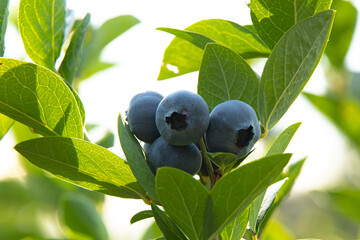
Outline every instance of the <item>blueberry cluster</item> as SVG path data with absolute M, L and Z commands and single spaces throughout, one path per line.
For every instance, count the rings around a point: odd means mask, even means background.
M 223 152 L 234 153 L 240 158 L 246 156 L 260 137 L 260 128 L 256 113 L 250 105 L 238 100 L 229 100 L 218 105 L 209 113 L 209 109 L 203 98 L 200 95 L 184 90 L 173 92 L 165 98 L 160 94 L 150 91 L 138 94 L 133 97 L 127 112 L 127 120 L 131 131 L 137 138 L 145 143 L 144 148 L 150 162 L 156 171 L 159 167 L 167 166 L 180 169 L 194 175 L 200 170 L 202 163 L 202 157 L 199 148 L 195 145 L 203 136 L 206 143 L 208 152 Z

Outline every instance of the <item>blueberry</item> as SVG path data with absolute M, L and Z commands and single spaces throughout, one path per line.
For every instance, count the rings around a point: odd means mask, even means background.
M 143 147 L 145 154 L 148 155 L 150 150 L 151 144 L 149 143 L 145 143 Z
M 169 144 L 164 138 L 160 137 L 152 143 L 150 149 L 149 155 L 148 157 L 150 162 L 156 171 L 158 168 L 167 166 L 168 167 L 173 167 L 184 171 L 194 176 L 200 169 L 202 162 L 201 154 L 197 147 L 193 144 L 182 146 L 176 146 Z
M 149 91 L 148 92 L 140 93 L 134 96 L 130 102 L 127 112 L 126 111 L 128 124 L 132 133 L 139 139 L 147 143 L 151 143 L 157 139 L 160 135 L 158 130 L 156 126 L 155 119 L 156 110 L 159 104 L 163 98 L 163 96 L 155 92 Z
M 245 156 L 249 153 L 256 142 L 257 142 L 261 135 L 259 122 L 256 113 L 250 105 L 238 100 L 230 100 L 217 105 L 210 114 L 210 120 L 209 127 L 206 133 L 206 142 L 210 152 L 227 152 L 236 154 L 240 158 Z
M 188 91 L 182 90 L 183 91 L 178 91 L 171 94 L 162 100 L 157 109 L 156 116 L 156 124 L 161 136 L 171 144 L 179 146 L 187 145 L 198 141 L 203 135 L 208 127 L 209 121 L 209 110 L 207 105 L 203 98 L 199 95 Z

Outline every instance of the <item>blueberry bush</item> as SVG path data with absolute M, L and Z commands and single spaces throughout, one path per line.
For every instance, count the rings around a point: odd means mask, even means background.
M 141 93 L 133 98 L 127 112 L 118 116 L 118 133 L 125 160 L 108 150 L 107 145 L 93 142 L 87 132 L 91 128 L 86 124 L 85 111 L 78 93 L 79 83 L 95 72 L 111 67 L 110 63 L 101 62 L 99 57 L 102 50 L 110 41 L 139 21 L 131 16 L 122 16 L 107 22 L 108 26 L 93 29 L 90 24 L 90 13 L 82 19 L 70 22 L 66 18 L 68 13 L 65 0 L 48 1 L 42 0 L 21 0 L 18 15 L 19 30 L 27 54 L 33 62 L 9 58 L 0 58 L 0 130 L 1 137 L 9 130 L 14 121 L 24 124 L 37 134 L 35 138 L 17 143 L 14 148 L 31 163 L 60 179 L 89 190 L 117 197 L 143 200 L 149 207 L 131 218 L 131 224 L 147 218 L 154 218 L 161 232 L 157 239 L 224 239 L 260 239 L 271 215 L 290 191 L 304 163 L 304 158 L 287 165 L 293 154 L 284 152 L 301 123 L 293 124 L 280 133 L 266 154 L 259 159 L 249 160 L 258 140 L 266 138 L 303 90 L 323 55 L 330 35 L 335 15 L 330 8 L 332 0 L 295 1 L 281 0 L 252 0 L 249 5 L 253 25 L 244 26 L 222 19 L 210 19 L 195 23 L 184 30 L 168 28 L 157 28 L 176 36 L 165 50 L 158 80 L 164 80 L 199 70 L 197 93 L 180 90 L 164 97 L 154 92 Z M 60 216 L 70 230 L 69 238 L 109 239 L 100 219 L 94 217 L 96 211 L 90 211 L 91 205 L 71 195 L 62 205 L 64 212 Z M 8 1 L 2 1 L 0 6 L 1 28 L 0 49 L 3 56 L 8 13 Z M 257 75 L 249 64 L 249 59 L 267 58 L 261 77 Z M 75 223 L 84 213 L 89 221 L 81 227 Z M 118 33 L 106 34 L 111 26 L 117 26 Z M 65 40 L 69 40 L 68 46 L 64 46 Z

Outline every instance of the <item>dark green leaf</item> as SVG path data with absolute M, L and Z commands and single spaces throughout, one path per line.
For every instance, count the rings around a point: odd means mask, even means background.
M 37 65 L 17 60 L 2 58 L 0 61 L 0 112 L 34 129 L 39 133 L 46 136 L 62 136 L 79 138 L 83 138 L 83 128 L 81 112 L 75 97 L 70 89 L 58 75 L 47 69 Z
M 210 111 L 217 105 L 228 100 L 240 100 L 252 106 L 256 112 L 257 106 L 257 96 L 259 84 L 257 77 L 251 68 L 241 56 L 232 50 L 218 44 L 211 43 L 206 46 L 199 73 L 198 88 L 198 92 L 204 99 L 207 103 Z
M 65 80 L 70 86 L 72 85 L 80 64 L 82 55 L 83 47 L 85 40 L 87 36 L 87 28 L 90 21 L 90 14 L 87 14 L 83 20 L 77 23 L 74 28 L 74 32 L 64 58 L 61 64 L 59 69 L 59 73 L 63 76 Z
M 139 212 L 134 215 L 130 220 L 130 224 L 133 224 L 137 222 L 148 218 L 152 218 L 154 216 L 152 211 L 150 210 L 146 210 Z
M 346 98 L 342 97 L 332 96 L 319 96 L 312 94 L 308 93 L 304 93 L 304 95 L 316 108 L 333 122 L 341 131 L 345 135 L 358 146 L 360 146 L 360 106 L 358 102 L 353 99 Z
M 31 59 L 36 63 L 52 70 L 55 71 L 55 63 L 57 58 L 59 57 L 64 38 L 65 20 L 66 11 L 65 0 L 55 0 L 51 1 L 43 0 L 21 0 L 19 7 L 19 28 L 20 32 L 26 52 Z
M 118 130 L 121 146 L 126 157 L 126 159 L 132 171 L 139 183 L 144 189 L 145 191 L 149 193 L 151 197 L 157 200 L 158 199 L 155 187 L 155 177 L 146 162 L 143 151 L 139 143 L 130 130 L 127 124 L 125 124 L 120 114 L 118 120 Z
M 280 154 L 270 156 L 251 162 L 240 167 L 221 178 L 215 185 L 211 192 L 210 196 L 212 197 L 214 206 L 214 213 L 216 221 L 216 227 L 214 232 L 207 232 L 205 236 L 208 239 L 215 236 L 228 224 L 232 221 L 236 215 L 247 208 L 254 199 L 270 185 L 281 172 L 288 162 L 292 154 Z
M 263 73 L 261 77 L 258 100 L 258 111 L 260 120 L 266 131 L 271 129 L 281 118 L 304 88 L 320 59 L 325 48 L 327 42 L 334 17 L 333 10 L 328 10 L 317 14 L 313 17 L 300 21 L 287 32 L 283 36 L 273 50 L 265 65 Z
M 331 8 L 336 10 L 336 16 L 330 37 L 325 53 L 333 66 L 340 68 L 343 66 L 345 57 L 350 45 L 354 32 L 356 23 L 357 15 L 357 11 L 350 1 L 334 0 Z
M 165 239 L 178 240 L 185 240 L 187 239 L 180 230 L 169 217 L 154 204 L 151 204 L 152 211 L 156 222 L 163 234 L 165 238 Z
M 189 239 L 202 239 L 203 233 L 204 214 L 205 212 L 206 204 L 209 194 L 207 189 L 190 175 L 179 169 L 165 167 L 157 169 L 156 180 L 156 187 L 160 201 L 167 213 L 180 229 L 186 234 Z
M 256 223 L 261 206 L 263 200 L 266 192 L 266 190 L 265 190 L 252 202 L 250 206 L 249 219 L 249 224 L 251 231 L 255 233 L 256 231 Z
M 287 128 L 280 134 L 272 145 L 267 153 L 267 156 L 274 154 L 276 154 L 283 153 L 286 149 L 292 138 L 301 124 L 300 122 L 292 125 Z
M 231 223 L 227 225 L 221 233 L 221 236 L 223 240 L 241 240 L 246 230 L 247 224 L 248 226 L 249 212 L 249 208 L 246 209 L 236 216 L 236 217 Z
M 66 228 L 65 230 L 68 231 L 70 236 L 75 239 L 77 237 L 92 239 L 97 240 L 104 240 L 109 239 L 107 231 L 101 217 L 96 209 L 93 201 L 81 194 L 72 193 L 64 196 L 61 202 L 59 213 L 59 218 Z
M 13 125 L 14 121 L 10 118 L 9 118 L 6 116 L 0 113 L 0 140 L 1 140 L 11 127 Z
M 9 0 L 2 0 L 0 3 L 0 57 L 4 56 L 4 48 L 5 44 L 4 42 L 7 25 L 8 20 L 8 16 L 9 12 L 8 10 Z
M 22 142 L 15 146 L 15 149 L 32 163 L 41 168 L 64 180 L 84 188 L 110 195 L 126 198 L 140 198 L 145 196 L 145 192 L 138 184 L 127 163 L 116 155 L 106 149 L 86 141 L 78 139 L 74 139 L 62 137 L 43 137 Z
M 317 13 L 322 11 L 329 10 L 332 0 L 283 0 L 274 1 L 272 0 L 251 0 L 251 5 L 250 3 L 252 21 L 258 34 L 271 49 L 273 48 L 285 32 L 289 30 L 293 25 L 306 18 L 311 17 Z
M 259 229 L 262 224 L 265 217 L 269 212 L 270 208 L 271 208 L 280 189 L 288 179 L 286 178 L 276 183 L 275 183 L 269 187 L 267 189 L 261 204 L 261 206 L 259 210 L 258 215 L 256 222 L 256 233 L 258 233 Z
M 233 50 L 245 58 L 267 57 L 270 53 L 270 51 L 255 33 L 251 31 L 251 27 L 246 26 L 242 26 L 230 21 L 219 19 L 210 19 L 198 22 L 188 27 L 180 34 L 181 30 L 176 30 L 176 36 L 165 51 L 158 80 L 161 80 L 181 75 L 199 70 L 204 48 L 199 48 L 199 46 L 204 46 L 205 41 L 203 40 L 207 39 L 212 42 L 216 42 L 225 46 Z M 197 38 L 194 39 L 196 33 L 198 33 Z M 195 39 L 197 44 L 194 44 Z
M 102 52 L 106 46 L 120 35 L 135 25 L 139 23 L 138 19 L 130 15 L 121 15 L 108 20 L 104 23 L 97 29 L 92 29 L 89 34 L 89 42 L 86 43 L 84 47 L 80 66 L 77 74 L 80 79 L 84 79 L 89 77 L 93 74 L 97 72 L 113 66 L 113 63 L 100 62 L 100 56 Z

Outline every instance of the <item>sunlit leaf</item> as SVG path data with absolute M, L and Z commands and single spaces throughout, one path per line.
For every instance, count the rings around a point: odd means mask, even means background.
M 5 40 L 4 42 L 5 36 L 7 25 L 9 12 L 8 9 L 9 4 L 9 0 L 2 0 L 0 3 L 0 56 L 1 58 L 4 54 L 4 52 Z

